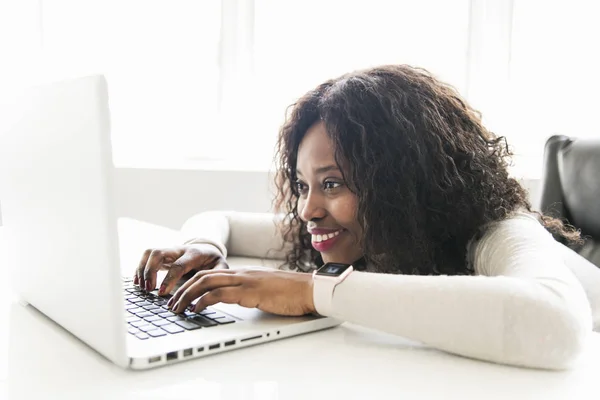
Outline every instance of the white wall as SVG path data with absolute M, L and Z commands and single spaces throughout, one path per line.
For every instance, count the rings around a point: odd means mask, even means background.
M 180 170 L 116 168 L 115 189 L 117 204 L 117 213 L 119 217 L 128 217 L 176 229 L 180 228 L 185 220 L 196 213 L 209 210 L 228 210 L 258 212 L 270 212 L 273 195 L 271 174 L 264 172 Z
M 119 217 L 128 217 L 176 229 L 180 227 L 186 219 L 196 213 L 209 210 L 230 210 L 256 212 L 267 212 L 272 210 L 271 205 L 273 196 L 272 176 L 266 172 L 214 171 L 186 170 L 166 170 L 118 168 L 116 174 L 117 211 Z M 522 183 L 529 191 L 534 207 L 537 203 L 539 180 L 527 180 Z

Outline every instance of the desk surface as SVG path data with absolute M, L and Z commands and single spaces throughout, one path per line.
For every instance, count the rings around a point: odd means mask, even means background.
M 534 370 L 504 366 L 458 357 L 412 343 L 401 338 L 346 324 L 336 328 L 193 360 L 143 372 L 125 371 L 117 367 L 29 306 L 24 306 L 12 299 L 0 305 L 0 398 L 21 399 L 39 398 L 50 399 L 171 399 L 193 398 L 270 400 L 274 399 L 437 398 L 484 399 L 597 399 L 600 395 L 598 380 L 600 369 L 600 334 L 593 334 L 587 350 L 572 370 L 559 372 Z M 137 257 L 139 249 L 135 249 L 133 257 Z

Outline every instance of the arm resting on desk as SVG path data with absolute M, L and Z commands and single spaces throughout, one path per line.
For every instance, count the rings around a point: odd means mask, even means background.
M 182 227 L 182 232 L 190 243 L 195 240 L 207 242 L 212 242 L 220 248 L 224 255 L 283 260 L 289 248 L 286 243 L 285 248 L 278 226 L 282 220 L 281 215 L 269 213 L 230 212 L 212 211 L 198 214 L 187 220 Z
M 481 276 L 407 276 L 354 272 L 334 290 L 332 317 L 403 336 L 455 354 L 501 363 L 551 369 L 562 369 L 568 367 L 581 351 L 592 328 L 590 305 L 581 285 L 560 256 L 558 245 L 537 221 L 517 218 L 499 223 L 494 229 L 489 229 L 476 247 L 474 258 L 475 269 Z

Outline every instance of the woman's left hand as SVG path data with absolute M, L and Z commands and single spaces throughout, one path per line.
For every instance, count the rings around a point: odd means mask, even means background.
M 178 289 L 167 305 L 173 312 L 180 313 L 184 311 L 194 299 L 200 298 L 194 307 L 193 312 L 199 312 L 205 308 L 220 302 L 232 304 L 238 304 L 243 307 L 256 308 L 269 313 L 290 316 L 299 316 L 315 312 L 313 300 L 313 283 L 311 274 L 276 270 L 258 269 L 232 269 L 228 270 L 204 270 L 197 273 Z

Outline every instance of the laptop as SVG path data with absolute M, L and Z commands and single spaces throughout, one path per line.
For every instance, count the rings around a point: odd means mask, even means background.
M 112 161 L 107 82 L 101 74 L 56 82 L 29 89 L 0 105 L 0 202 L 6 240 L 16 264 L 11 266 L 16 292 L 22 299 L 118 366 L 133 369 L 148 369 L 328 328 L 339 325 L 341 321 L 317 316 L 285 317 L 270 315 L 259 310 L 219 303 L 198 314 L 188 311 L 184 314 L 175 315 L 166 308 L 166 298 L 141 290 L 121 274 L 117 221 L 113 191 L 114 167 Z

